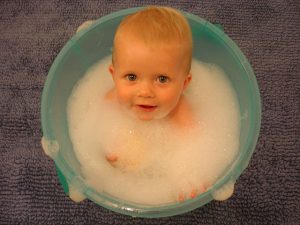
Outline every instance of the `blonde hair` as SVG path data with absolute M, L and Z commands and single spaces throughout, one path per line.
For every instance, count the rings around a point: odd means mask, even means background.
M 117 41 L 122 38 L 123 35 L 130 34 L 144 41 L 146 45 L 151 46 L 159 46 L 174 44 L 174 43 L 185 51 L 187 68 L 188 72 L 189 72 L 191 66 L 192 50 L 192 35 L 190 27 L 188 22 L 186 18 L 178 11 L 172 8 L 168 7 L 149 6 L 139 11 L 129 15 L 122 21 L 117 29 L 114 40 L 114 49 Z M 115 56 L 113 51 L 113 62 Z

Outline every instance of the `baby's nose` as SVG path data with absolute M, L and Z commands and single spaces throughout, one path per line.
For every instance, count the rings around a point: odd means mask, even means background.
M 152 84 L 147 82 L 145 82 L 141 84 L 138 90 L 138 95 L 139 97 L 148 98 L 153 98 L 155 95 L 153 89 Z

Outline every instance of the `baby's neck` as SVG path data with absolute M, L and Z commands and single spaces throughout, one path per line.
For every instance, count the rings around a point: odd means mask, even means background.
M 191 105 L 184 95 L 182 95 L 177 105 L 173 111 L 165 118 L 171 122 L 169 123 L 171 123 L 180 128 L 185 128 L 194 126 L 195 124 L 196 119 L 192 108 Z

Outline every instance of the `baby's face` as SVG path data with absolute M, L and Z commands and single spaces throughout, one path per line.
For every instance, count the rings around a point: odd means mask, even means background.
M 184 90 L 188 85 L 191 79 L 191 75 L 186 72 L 183 61 L 184 56 L 180 48 L 175 46 L 171 46 L 156 48 L 146 46 L 142 41 L 131 38 L 128 38 L 117 41 L 115 48 L 115 53 L 114 64 L 109 67 L 115 83 L 116 92 L 119 103 L 131 113 L 142 120 L 150 120 L 163 118 L 176 111 L 176 107 Z

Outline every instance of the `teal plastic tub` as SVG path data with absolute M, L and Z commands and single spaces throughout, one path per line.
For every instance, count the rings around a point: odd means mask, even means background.
M 42 95 L 41 113 L 43 137 L 42 142 L 45 152 L 54 160 L 61 183 L 66 193 L 75 201 L 80 201 L 86 198 L 101 206 L 116 212 L 137 217 L 160 217 L 176 215 L 195 209 L 215 199 L 220 200 L 224 198 L 223 193 L 228 193 L 232 191 L 235 182 L 248 164 L 256 145 L 259 133 L 261 120 L 261 104 L 259 91 L 255 76 L 249 62 L 237 46 L 220 28 L 197 16 L 183 12 L 191 25 L 194 43 L 193 57 L 201 61 L 217 65 L 223 69 L 237 94 L 240 110 L 241 121 L 240 144 L 239 153 L 232 164 L 209 190 L 193 199 L 180 203 L 169 204 L 155 207 L 124 202 L 102 193 L 98 193 L 86 184 L 80 170 L 80 165 L 73 151 L 72 144 L 69 136 L 67 118 L 67 102 L 74 86 L 82 77 L 90 67 L 103 58 L 111 54 L 115 30 L 123 17 L 136 11 L 141 8 L 133 8 L 116 12 L 101 18 L 86 29 L 79 32 L 67 42 L 55 60 L 49 72 Z

